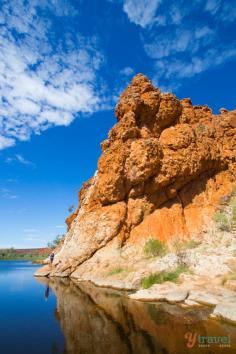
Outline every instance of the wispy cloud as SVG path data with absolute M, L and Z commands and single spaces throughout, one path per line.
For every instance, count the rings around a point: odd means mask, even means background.
M 9 200 L 14 199 L 18 199 L 19 197 L 19 195 L 15 194 L 10 189 L 2 187 L 1 189 L 0 187 L 0 198 L 9 199 Z
M 213 15 L 215 15 L 218 10 L 219 10 L 221 4 L 221 0 L 207 0 L 205 6 L 205 10 L 209 12 Z
M 35 241 L 41 242 L 45 242 L 46 244 L 46 239 L 37 237 L 34 237 L 29 235 L 29 236 L 23 238 L 23 240 L 31 242 L 37 242 Z
M 39 231 L 37 229 L 31 228 L 26 228 L 28 229 L 24 229 L 23 232 L 26 233 L 36 233 Z
M 30 241 L 46 242 L 46 241 L 43 237 L 39 230 L 34 228 L 27 228 L 23 230 L 24 236 L 23 235 L 23 240 L 28 241 L 32 242 Z
M 9 164 L 15 162 L 19 162 L 21 164 L 30 166 L 35 167 L 35 163 L 32 163 L 34 162 L 28 160 L 20 154 L 17 154 L 12 157 L 7 157 L 5 160 L 5 162 Z
M 20 154 L 16 154 L 16 157 L 17 161 L 18 161 L 22 164 L 27 165 L 34 166 L 36 165 L 32 162 L 28 160 L 21 155 Z
M 153 79 L 159 86 L 176 89 L 187 79 L 224 63 L 229 60 L 236 58 L 236 41 L 227 40 L 227 36 L 222 34 L 222 30 L 226 32 L 232 22 L 236 20 L 236 1 L 229 2 L 221 0 L 197 0 L 193 2 L 187 2 L 182 0 L 150 1 L 146 0 L 138 1 L 139 7 L 136 0 L 123 0 L 123 8 L 128 16 L 129 20 L 140 27 L 140 34 L 146 54 L 152 59 L 154 72 Z M 221 27 L 223 22 L 224 28 Z
M 96 75 L 104 58 L 96 48 L 96 38 L 85 38 L 78 33 L 74 33 L 65 25 L 59 39 L 55 34 L 53 25 L 59 16 L 62 21 L 62 16 L 76 16 L 77 12 L 73 7 L 62 0 L 50 1 L 30 0 L 32 1 L 14 0 L 10 1 L 6 0 L 1 4 L 0 25 L 0 131 L 0 150 L 14 145 L 17 140 L 24 141 L 29 139 L 32 133 L 38 134 L 51 126 L 60 125 L 68 126 L 78 113 L 90 113 L 98 109 L 100 104 L 100 97 L 97 91 L 97 82 Z
M 162 0 L 142 0 L 144 1 L 136 0 L 125 0 L 124 3 L 123 8 L 125 12 L 130 20 L 132 22 L 144 28 L 150 24 L 155 20 L 155 16 L 157 8 L 161 4 Z
M 134 69 L 130 67 L 124 67 L 124 68 L 120 70 L 120 73 L 121 75 L 130 76 L 134 74 Z

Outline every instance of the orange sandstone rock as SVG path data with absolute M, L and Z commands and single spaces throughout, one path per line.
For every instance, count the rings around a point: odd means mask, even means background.
M 146 239 L 153 237 L 167 242 L 174 237 L 185 239 L 206 230 L 221 197 L 229 194 L 236 179 L 236 111 L 229 112 L 222 108 L 220 115 L 214 115 L 208 106 L 193 106 L 190 99 L 178 100 L 172 93 L 163 94 L 142 74 L 136 75 L 121 96 L 115 111 L 118 121 L 108 134 L 108 139 L 101 144 L 102 154 L 98 162 L 98 170 L 95 176 L 81 188 L 79 208 L 67 220 L 69 230 L 65 242 L 57 256 L 57 274 L 62 269 L 69 269 L 69 274 L 80 264 L 92 256 L 99 249 L 115 238 L 121 240 L 121 245 L 139 243 Z

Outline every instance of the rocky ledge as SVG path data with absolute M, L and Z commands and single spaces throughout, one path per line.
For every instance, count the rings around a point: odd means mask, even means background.
M 213 318 L 217 318 L 236 324 L 236 292 L 215 284 L 213 283 L 209 284 L 209 279 L 205 277 L 198 279 L 193 276 L 188 276 L 184 275 L 183 281 L 179 284 L 168 282 L 161 284 L 156 284 L 148 289 L 142 289 L 129 295 L 130 299 L 147 302 L 166 302 L 171 304 L 175 303 L 179 303 L 181 307 L 191 307 L 189 308 L 204 306 L 208 306 L 214 308 L 210 315 Z
M 223 277 L 230 273 L 234 274 L 236 267 L 234 263 L 236 252 L 236 198 L 236 111 L 221 110 L 216 116 L 208 106 L 193 106 L 190 99 L 179 100 L 171 93 L 161 93 L 144 75 L 138 74 L 133 80 L 121 96 L 115 111 L 118 122 L 110 131 L 107 139 L 101 145 L 102 152 L 95 175 L 83 185 L 79 193 L 79 204 L 77 210 L 67 218 L 68 231 L 63 242 L 57 250 L 55 259 L 52 266 L 47 264 L 37 272 L 35 276 L 70 277 L 78 281 L 88 280 L 101 286 L 136 290 L 140 288 L 143 278 L 153 274 L 176 268 L 181 264 L 187 266 L 190 272 L 200 278 L 207 277 L 209 283 L 223 283 L 229 287 L 233 287 L 234 276 L 224 281 Z M 168 295 L 167 302 L 174 298 L 187 304 L 195 300 L 188 296 L 190 290 L 181 288 Z M 162 252 L 146 255 L 147 243 L 158 241 Z M 222 310 L 215 305 L 217 314 Z M 182 246 L 193 243 L 191 247 Z

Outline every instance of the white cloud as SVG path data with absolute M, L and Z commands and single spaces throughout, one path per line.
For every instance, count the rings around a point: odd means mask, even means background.
M 150 24 L 155 20 L 156 12 L 158 8 L 162 1 L 163 0 L 142 0 L 144 1 L 136 0 L 125 0 L 124 3 L 123 7 L 124 11 L 127 15 L 130 21 L 144 28 Z
M 220 20 L 225 23 L 227 22 L 230 23 L 236 20 L 236 3 L 235 1 L 231 1 L 227 2 L 228 1 L 222 1 L 222 5 L 220 9 L 220 10 L 217 15 L 219 16 L 219 20 Z
M 33 228 L 28 228 L 30 229 L 24 229 L 23 232 L 26 233 L 33 233 L 38 232 L 38 230 Z
M 11 195 L 10 194 L 9 199 L 18 199 L 19 197 L 19 195 Z
M 19 197 L 19 195 L 14 194 L 10 189 L 3 187 L 1 187 L 0 190 L 0 198 L 8 199 L 9 200 L 14 199 L 18 199 Z
M 182 9 L 179 7 L 174 3 L 170 8 L 170 16 L 173 23 L 174 24 L 180 24 L 184 14 Z
M 144 43 L 144 47 L 147 53 L 151 58 L 155 59 L 159 59 L 176 55 L 183 53 L 190 54 L 191 56 L 206 45 L 214 38 L 215 34 L 208 26 L 204 26 L 200 27 L 199 26 L 190 30 L 188 27 L 178 27 L 170 32 L 168 28 L 155 36 L 155 39 L 150 41 L 150 43 Z
M 170 0 L 163 2 L 141 1 L 123 0 L 123 9 L 127 14 L 130 21 L 142 27 L 140 30 L 140 34 L 146 54 L 152 61 L 153 69 L 154 73 L 152 78 L 156 84 L 165 89 L 171 87 L 175 89 L 182 85 L 183 80 L 194 76 L 224 63 L 236 57 L 236 41 L 228 40 L 226 35 L 222 33 L 222 22 L 224 22 L 224 26 L 223 30 L 226 31 L 231 22 L 236 20 L 236 2 L 228 2 L 220 0 L 198 0 L 187 3 L 183 0 Z
M 204 26 L 196 28 L 195 33 L 194 31 L 194 35 L 195 39 L 205 38 L 207 35 L 207 37 L 209 40 L 209 36 L 213 35 L 213 31 L 206 25 L 204 25 Z
M 163 77 L 173 84 L 172 86 L 176 89 L 180 86 L 180 79 L 190 78 L 194 76 L 215 66 L 220 65 L 230 59 L 236 56 L 236 47 L 229 47 L 227 48 L 222 48 L 222 51 L 220 48 L 207 50 L 202 57 L 194 56 L 187 62 L 180 59 L 164 59 L 155 63 L 156 67 L 157 74 L 155 79 L 158 84 L 158 77 Z
M 34 166 L 36 165 L 32 162 L 26 159 L 21 155 L 20 154 L 16 154 L 16 158 L 18 162 L 19 161 L 21 164 Z
M 121 75 L 130 76 L 134 74 L 134 69 L 130 67 L 124 67 L 124 68 L 120 70 L 120 73 Z
M 209 12 L 213 15 L 215 15 L 219 8 L 221 4 L 221 0 L 208 0 L 206 1 L 205 10 Z
M 56 16 L 71 16 L 77 13 L 71 6 L 62 0 L 52 1 L 44 1 L 34 0 L 30 1 L 15 0 L 11 1 L 3 1 L 0 18 L 0 142 L 0 150 L 14 145 L 17 140 L 24 141 L 29 139 L 32 133 L 38 134 L 53 125 L 69 125 L 78 113 L 91 113 L 100 107 L 101 101 L 97 88 L 97 73 L 103 61 L 103 57 L 96 47 L 94 38 L 89 39 L 70 32 L 63 33 L 59 39 L 54 36 L 53 22 Z M 38 17 L 38 12 L 46 9 L 51 12 L 49 17 Z
M 14 145 L 15 144 L 15 140 L 12 138 L 10 138 L 3 136 L 0 135 L 0 150 L 3 149 L 7 148 Z
M 39 241 L 40 242 L 45 242 L 47 241 L 43 238 L 34 237 L 34 235 L 28 235 L 28 236 L 23 238 L 23 240 L 31 242 Z
M 6 163 L 9 163 L 18 162 L 24 165 L 27 165 L 35 167 L 35 164 L 31 161 L 28 160 L 20 154 L 17 154 L 12 157 L 7 157 L 5 160 Z

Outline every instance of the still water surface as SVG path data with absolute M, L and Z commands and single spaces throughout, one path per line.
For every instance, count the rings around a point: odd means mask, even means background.
M 79 287 L 70 280 L 62 279 L 34 279 L 33 274 L 37 267 L 29 262 L 0 261 L 0 354 L 157 354 L 179 354 L 198 353 L 231 354 L 236 353 L 236 327 L 213 320 L 206 320 L 210 310 L 209 308 L 198 310 L 186 310 L 174 305 L 142 303 L 129 300 L 119 292 L 98 288 L 89 283 L 81 283 Z M 192 348 L 187 348 L 185 336 L 186 332 L 203 336 L 227 336 L 230 340 L 231 344 L 229 348 L 212 345 L 208 347 L 199 347 L 197 340 Z

